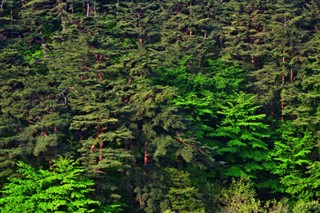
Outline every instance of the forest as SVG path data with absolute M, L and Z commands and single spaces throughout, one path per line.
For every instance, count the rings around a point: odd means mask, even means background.
M 0 213 L 44 212 L 181 213 L 320 213 L 320 8 L 320 0 L 0 0 Z

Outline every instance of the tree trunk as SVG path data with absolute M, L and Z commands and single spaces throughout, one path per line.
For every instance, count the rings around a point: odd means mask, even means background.
M 88 17 L 90 13 L 90 5 L 88 1 L 87 0 L 86 7 L 86 16 Z
M 282 85 L 281 100 L 281 119 L 283 123 L 284 119 L 284 108 L 285 106 L 284 91 L 285 77 L 284 73 L 285 65 L 284 67 L 285 60 L 284 53 L 285 55 L 285 50 L 282 50 L 282 55 L 283 53 L 282 60 Z

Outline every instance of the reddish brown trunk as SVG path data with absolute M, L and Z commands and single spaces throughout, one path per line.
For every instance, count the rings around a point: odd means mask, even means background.
M 98 74 L 98 78 L 101 82 L 103 79 L 103 77 L 101 72 L 99 72 Z M 98 59 L 98 63 L 97 61 L 98 65 L 97 69 L 100 70 L 100 62 Z
M 290 73 L 290 95 L 292 95 L 293 79 L 293 71 L 291 68 Z
M 293 90 L 292 92 L 293 88 L 293 70 L 291 67 L 290 72 L 290 95 L 292 98 L 292 94 Z M 292 49 L 292 52 L 291 59 L 295 58 L 294 57 L 294 49 Z M 294 115 L 291 115 L 292 121 L 294 121 L 295 117 Z
M 99 161 L 102 161 L 102 153 L 103 145 L 103 141 L 101 137 L 99 140 L 100 141 L 99 146 L 99 151 L 100 153 L 99 157 Z
M 284 101 L 285 103 L 284 96 L 283 92 L 284 90 L 284 85 L 285 81 L 284 74 L 282 74 L 282 94 L 281 107 L 282 111 L 281 116 L 281 120 L 284 121 L 284 108 L 285 106 Z
M 148 165 L 149 161 L 149 156 L 148 152 L 149 151 L 145 150 L 144 154 L 144 166 Z M 145 183 L 148 181 L 147 178 L 148 175 L 146 171 L 144 169 L 143 174 L 143 179 Z M 145 149 L 146 149 L 148 149 L 147 148 L 148 144 L 146 142 L 145 144 Z
M 282 93 L 281 97 L 282 95 L 281 100 L 281 119 L 283 123 L 284 119 L 284 109 L 285 105 L 284 101 L 285 103 L 284 96 L 284 91 L 285 77 L 283 72 L 282 74 Z M 284 57 L 285 51 L 286 50 L 282 50 L 282 55 L 283 53 L 282 60 L 282 70 L 284 73 L 285 66 L 284 68 L 285 59 L 285 55 Z
M 251 56 L 251 64 L 254 64 L 255 63 L 254 56 Z M 253 45 L 254 42 L 254 39 L 251 35 L 250 40 L 250 41 Z
M 291 68 L 290 73 L 290 94 L 292 97 L 293 83 L 293 71 Z M 292 121 L 294 121 L 296 117 L 295 115 L 291 115 Z
M 65 24 L 65 19 L 64 8 L 62 8 L 60 12 L 61 12 L 61 22 L 62 32 L 65 32 L 66 31 Z
M 149 143 L 145 142 L 145 146 L 144 157 L 144 166 L 148 165 L 149 163 L 149 154 L 147 150 L 148 148 L 148 144 Z M 143 174 L 144 182 L 147 182 L 147 175 L 148 175 L 146 171 L 144 169 Z
M 90 151 L 91 155 L 94 151 L 96 147 L 96 145 L 94 143 L 92 146 L 91 144 Z
M 52 166 L 52 161 L 50 160 L 48 161 L 49 171 L 52 172 L 52 168 L 51 170 Z
M 99 71 L 101 67 L 100 66 L 100 62 L 103 58 L 103 55 L 97 54 L 96 53 L 95 58 L 98 65 L 97 68 Z M 98 74 L 98 78 L 101 82 L 103 80 L 103 76 L 101 72 L 99 72 Z M 93 51 L 95 49 L 93 46 Z
M 98 75 L 99 80 L 102 81 L 103 80 L 103 76 L 101 72 L 99 72 Z
M 148 152 L 149 151 L 145 151 L 144 154 L 144 165 L 147 165 L 149 160 L 148 157 L 149 157 Z
M 141 206 L 143 206 L 143 202 L 141 194 L 138 199 L 140 207 Z

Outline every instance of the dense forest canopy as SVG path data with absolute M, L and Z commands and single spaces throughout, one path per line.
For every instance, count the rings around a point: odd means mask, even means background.
M 0 0 L 0 212 L 144 212 L 148 213 L 255 212 L 320 212 L 320 28 L 320 1 L 314 0 L 104 0 Z

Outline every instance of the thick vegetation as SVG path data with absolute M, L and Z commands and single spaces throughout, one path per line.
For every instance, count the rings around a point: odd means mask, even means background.
M 320 212 L 320 151 L 320 2 L 313 0 L 271 0 L 267 1 L 237 0 L 80 0 L 1 0 L 0 7 L 0 212 L 164 212 Z

